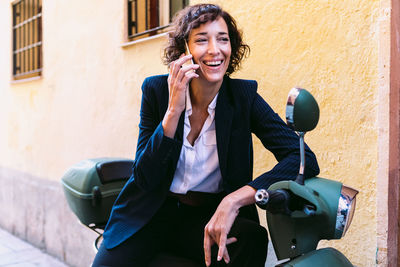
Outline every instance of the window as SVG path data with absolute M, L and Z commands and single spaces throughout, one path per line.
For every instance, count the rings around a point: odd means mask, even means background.
M 174 14 L 181 9 L 188 5 L 188 0 L 128 0 L 128 38 L 131 40 L 152 36 L 159 33 L 164 32 L 169 25 Z
M 16 80 L 40 76 L 42 69 L 42 33 L 41 29 L 42 13 L 42 0 L 20 0 L 12 3 L 13 21 L 13 76 Z

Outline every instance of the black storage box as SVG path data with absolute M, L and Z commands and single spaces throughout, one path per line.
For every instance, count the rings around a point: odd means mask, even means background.
M 107 222 L 114 202 L 124 185 L 131 175 L 133 164 L 133 160 L 121 158 L 97 158 L 84 160 L 74 165 L 66 172 L 62 178 L 62 184 L 69 206 L 83 224 L 90 226 L 95 226 L 98 228 L 103 228 Z

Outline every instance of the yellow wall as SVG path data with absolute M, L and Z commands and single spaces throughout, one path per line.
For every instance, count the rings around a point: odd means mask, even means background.
M 321 115 L 319 124 L 314 131 L 306 135 L 306 141 L 317 155 L 321 170 L 320 176 L 337 180 L 360 191 L 357 200 L 357 209 L 350 229 L 344 238 L 338 241 L 321 242 L 323 246 L 334 246 L 343 252 L 356 266 L 374 266 L 377 246 L 376 187 L 378 160 L 378 86 L 379 78 L 378 57 L 379 29 L 381 21 L 385 18 L 380 6 L 391 1 L 353 1 L 289 0 L 253 1 L 247 4 L 240 0 L 212 1 L 220 4 L 233 15 L 244 32 L 245 40 L 251 47 L 251 54 L 236 77 L 255 79 L 259 84 L 259 92 L 283 119 L 285 114 L 285 101 L 290 88 L 298 86 L 308 89 L 319 102 Z M 258 141 L 255 150 L 255 175 L 259 174 L 276 163 L 273 158 Z
M 0 152 L 1 165 L 24 171 L 43 178 L 59 180 L 64 171 L 72 164 L 89 157 L 110 156 L 118 156 L 133 157 L 136 144 L 141 93 L 140 88 L 143 79 L 148 75 L 166 72 L 166 67 L 161 64 L 161 48 L 164 38 L 137 44 L 126 49 L 121 47 L 124 39 L 124 1 L 103 1 L 101 5 L 96 1 L 43 1 L 43 59 L 44 69 L 42 78 L 34 81 L 11 84 L 11 64 L 0 64 L 0 86 L 1 90 L 0 107 L 1 111 Z M 2 20 L 0 32 L 10 34 L 11 24 L 11 1 L 1 3 Z M 1 42 L 0 49 L 6 60 L 10 59 L 11 43 Z
M 380 56 L 379 43 L 387 43 L 379 39 L 381 24 L 387 25 L 387 16 L 381 7 L 391 5 L 389 0 L 374 1 L 318 0 L 273 0 L 265 1 L 223 0 L 214 2 L 219 3 L 236 18 L 239 25 L 244 30 L 245 41 L 251 46 L 251 54 L 235 77 L 258 80 L 259 92 L 283 118 L 287 92 L 294 86 L 302 86 L 313 93 L 320 105 L 321 115 L 319 126 L 313 132 L 306 135 L 306 141 L 317 155 L 321 169 L 321 176 L 338 180 L 360 190 L 355 217 L 346 237 L 339 241 L 322 243 L 337 247 L 357 266 L 374 266 L 377 246 L 377 212 L 378 135 L 381 128 L 378 114 L 379 84 L 380 80 L 379 61 Z M 20 170 L 42 178 L 58 181 L 68 167 L 85 158 L 105 156 L 133 157 L 137 139 L 142 80 L 147 76 L 166 72 L 166 67 L 161 64 L 163 37 L 124 47 L 124 1 L 71 0 L 67 1 L 43 1 L 43 78 L 29 82 L 11 83 L 11 64 L 0 64 L 0 166 Z M 275 161 L 257 140 L 255 150 L 255 175 L 259 174 L 275 165 Z M 11 1 L 2 1 L 0 5 L 0 33 L 11 35 Z M 0 57 L 10 63 L 11 42 L 0 42 Z M 378 239 L 386 239 L 385 234 Z

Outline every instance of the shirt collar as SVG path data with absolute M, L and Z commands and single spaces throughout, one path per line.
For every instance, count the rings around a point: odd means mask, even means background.
M 186 113 L 189 117 L 192 113 L 192 108 L 190 96 L 189 87 L 186 91 Z
M 216 107 L 217 99 L 219 93 L 218 91 L 214 98 L 209 105 L 208 108 L 209 113 L 211 112 L 209 111 L 214 111 Z

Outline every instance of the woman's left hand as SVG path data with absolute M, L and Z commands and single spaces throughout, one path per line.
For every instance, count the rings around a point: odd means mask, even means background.
M 211 262 L 211 248 L 213 244 L 217 244 L 219 248 L 218 253 L 217 260 L 219 261 L 223 258 L 226 263 L 229 263 L 230 260 L 226 245 L 233 243 L 237 241 L 235 237 L 227 238 L 229 232 L 238 213 L 238 210 L 227 195 L 222 201 L 218 207 L 214 214 L 206 226 L 204 232 L 204 243 L 205 261 L 207 266 L 210 266 Z
M 226 263 L 229 263 L 230 259 L 227 248 L 226 246 L 237 241 L 236 237 L 227 238 L 233 224 L 239 212 L 239 208 L 243 206 L 256 203 L 254 197 L 256 190 L 248 185 L 243 187 L 225 197 L 221 202 L 210 220 L 206 226 L 204 232 L 204 244 L 205 262 L 208 267 L 211 263 L 211 249 L 212 245 L 217 244 L 219 248 L 217 256 L 217 260 L 219 261 L 223 258 Z

